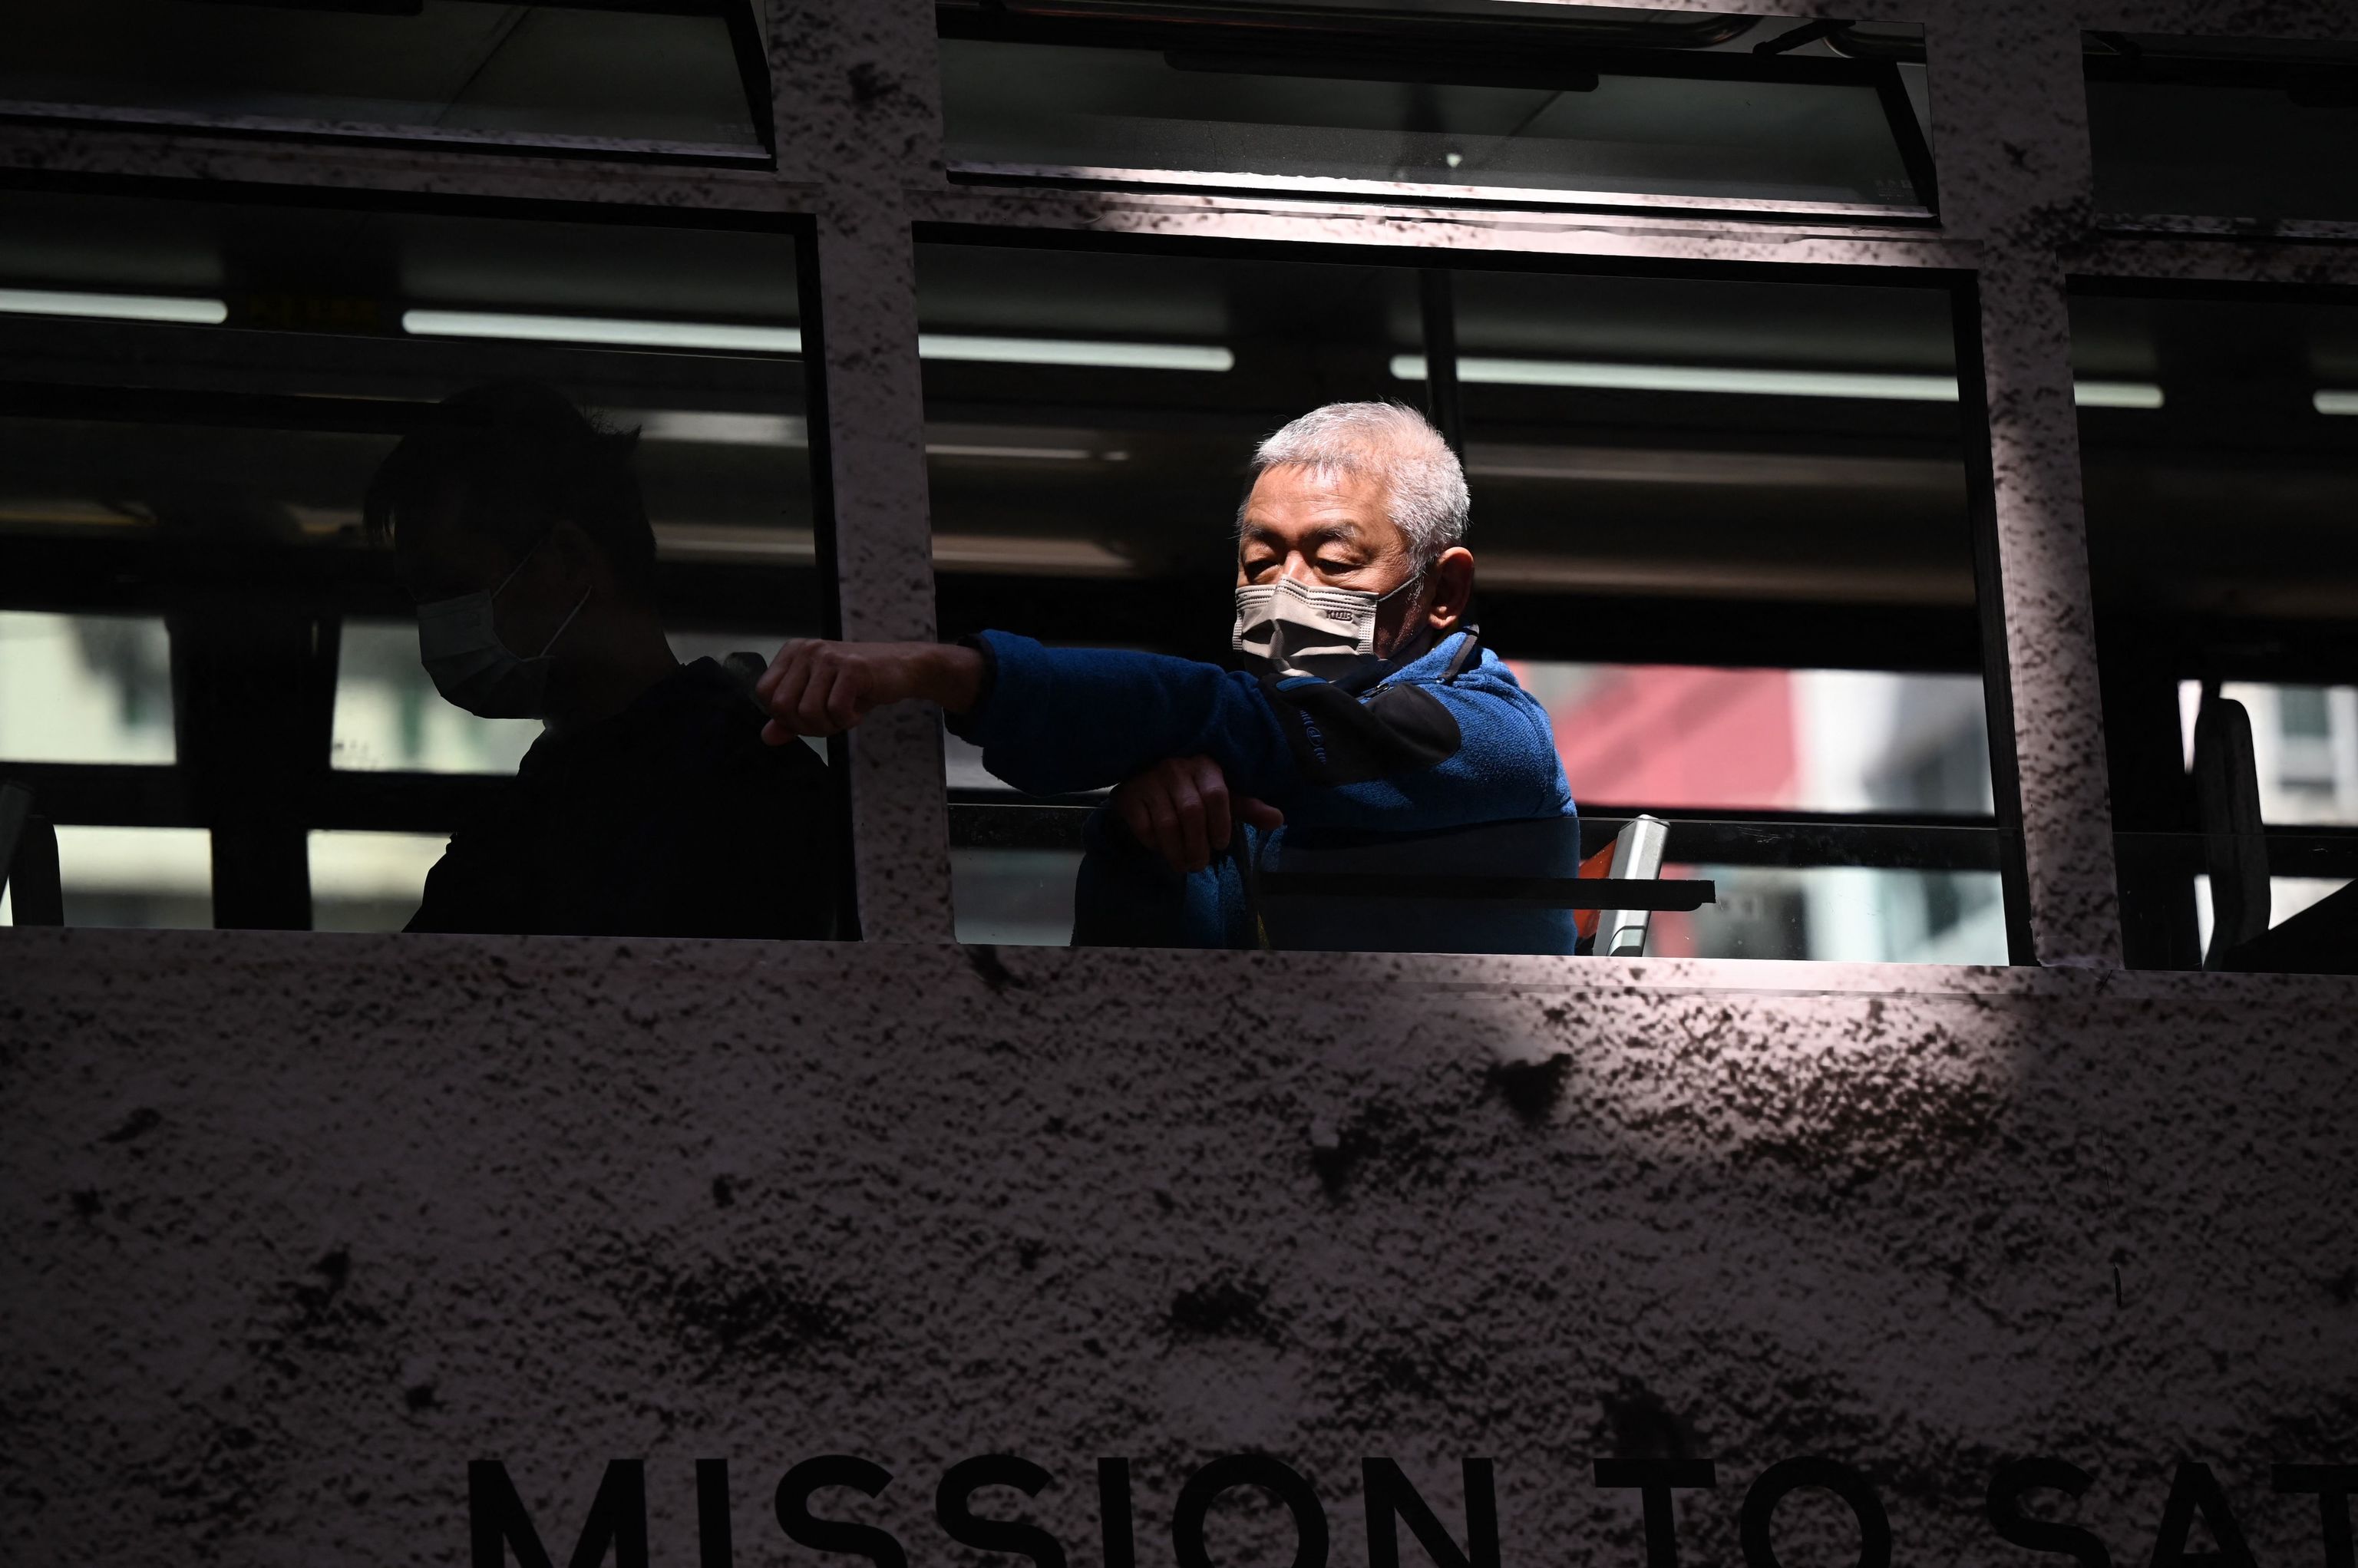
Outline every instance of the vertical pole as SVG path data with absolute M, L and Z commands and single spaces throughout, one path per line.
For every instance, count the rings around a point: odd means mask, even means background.
M 2084 231 L 2093 202 L 2080 37 L 2074 16 L 2033 4 L 1954 10 L 1927 32 L 1944 227 L 1979 243 L 1986 263 L 1978 281 L 1978 324 L 1992 461 L 1992 537 L 2000 622 L 2009 716 L 1993 711 L 1993 752 L 2011 750 L 2019 815 L 2030 942 L 2039 962 L 2109 968 L 2122 964 L 2121 931 L 2071 360 L 2070 319 L 2060 246 Z
M 847 640 L 929 640 L 936 634 L 935 599 L 916 331 L 914 254 L 904 201 L 909 186 L 934 178 L 939 164 L 938 85 L 930 6 L 912 0 L 776 0 L 768 38 L 781 178 L 815 186 L 817 318 L 804 326 L 819 393 L 813 415 L 823 421 L 827 481 L 837 623 Z M 939 715 L 913 704 L 887 709 L 862 724 L 835 753 L 848 763 L 859 930 L 869 940 L 947 940 L 952 935 L 947 818 Z
M 2022 835 L 2022 796 L 1998 531 L 1993 454 L 1987 423 L 1980 413 L 1987 405 L 1987 387 L 1982 353 L 1983 318 L 1979 289 L 1967 285 L 1952 296 L 1953 332 L 1983 678 L 1985 720 L 1988 730 L 1995 820 L 2001 836 L 1998 849 L 2008 963 L 2025 965 L 2038 962 L 2030 913 L 2032 899 Z

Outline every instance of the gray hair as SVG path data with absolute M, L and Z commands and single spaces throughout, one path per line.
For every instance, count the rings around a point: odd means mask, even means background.
M 1406 536 L 1420 568 L 1462 539 L 1467 525 L 1471 500 L 1459 460 L 1436 429 L 1420 413 L 1398 402 L 1332 403 L 1299 416 L 1265 439 L 1256 450 L 1250 470 L 1254 479 L 1273 468 L 1303 465 L 1323 476 L 1363 474 L 1379 478 L 1386 486 L 1388 517 Z

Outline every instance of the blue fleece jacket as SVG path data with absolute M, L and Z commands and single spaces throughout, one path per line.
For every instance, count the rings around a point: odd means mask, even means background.
M 1221 765 L 1233 794 L 1259 796 L 1286 815 L 1280 837 L 1306 844 L 1323 834 L 1425 832 L 1495 822 L 1576 816 L 1545 713 L 1470 628 L 1420 646 L 1350 682 L 1255 676 L 1158 654 L 1099 650 L 1050 649 L 1028 638 L 990 631 L 974 641 L 992 666 L 984 698 L 951 727 L 982 749 L 985 768 L 1009 784 L 1032 794 L 1064 794 L 1112 786 L 1167 757 L 1205 754 Z M 1076 897 L 1076 945 L 1250 946 L 1242 874 L 1232 860 L 1183 877 L 1135 844 L 1115 813 L 1101 808 L 1090 817 Z M 1443 933 L 1467 940 L 1418 940 L 1406 945 L 1465 950 L 1574 951 L 1571 912 L 1518 910 L 1507 928 Z M 1363 938 L 1336 945 L 1394 946 Z

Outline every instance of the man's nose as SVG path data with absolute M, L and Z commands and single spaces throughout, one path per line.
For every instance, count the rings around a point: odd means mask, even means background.
M 1318 586 L 1319 581 L 1316 572 L 1305 557 L 1297 552 L 1286 557 L 1281 569 L 1280 577 L 1311 587 Z

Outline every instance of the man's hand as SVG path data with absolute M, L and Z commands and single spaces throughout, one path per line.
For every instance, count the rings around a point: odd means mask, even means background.
M 1172 758 L 1146 769 L 1117 788 L 1110 800 L 1135 839 L 1178 871 L 1188 874 L 1206 868 L 1213 854 L 1227 849 L 1231 838 L 1233 816 L 1267 832 L 1282 825 L 1282 813 L 1250 795 L 1231 798 L 1223 771 L 1207 756 Z
M 984 668 L 982 655 L 968 646 L 925 643 L 843 643 L 813 639 L 790 642 L 780 650 L 756 685 L 754 693 L 772 716 L 762 739 L 777 745 L 798 735 L 825 736 L 853 728 L 876 708 L 905 700 L 931 700 L 952 713 L 965 712 L 979 700 Z

